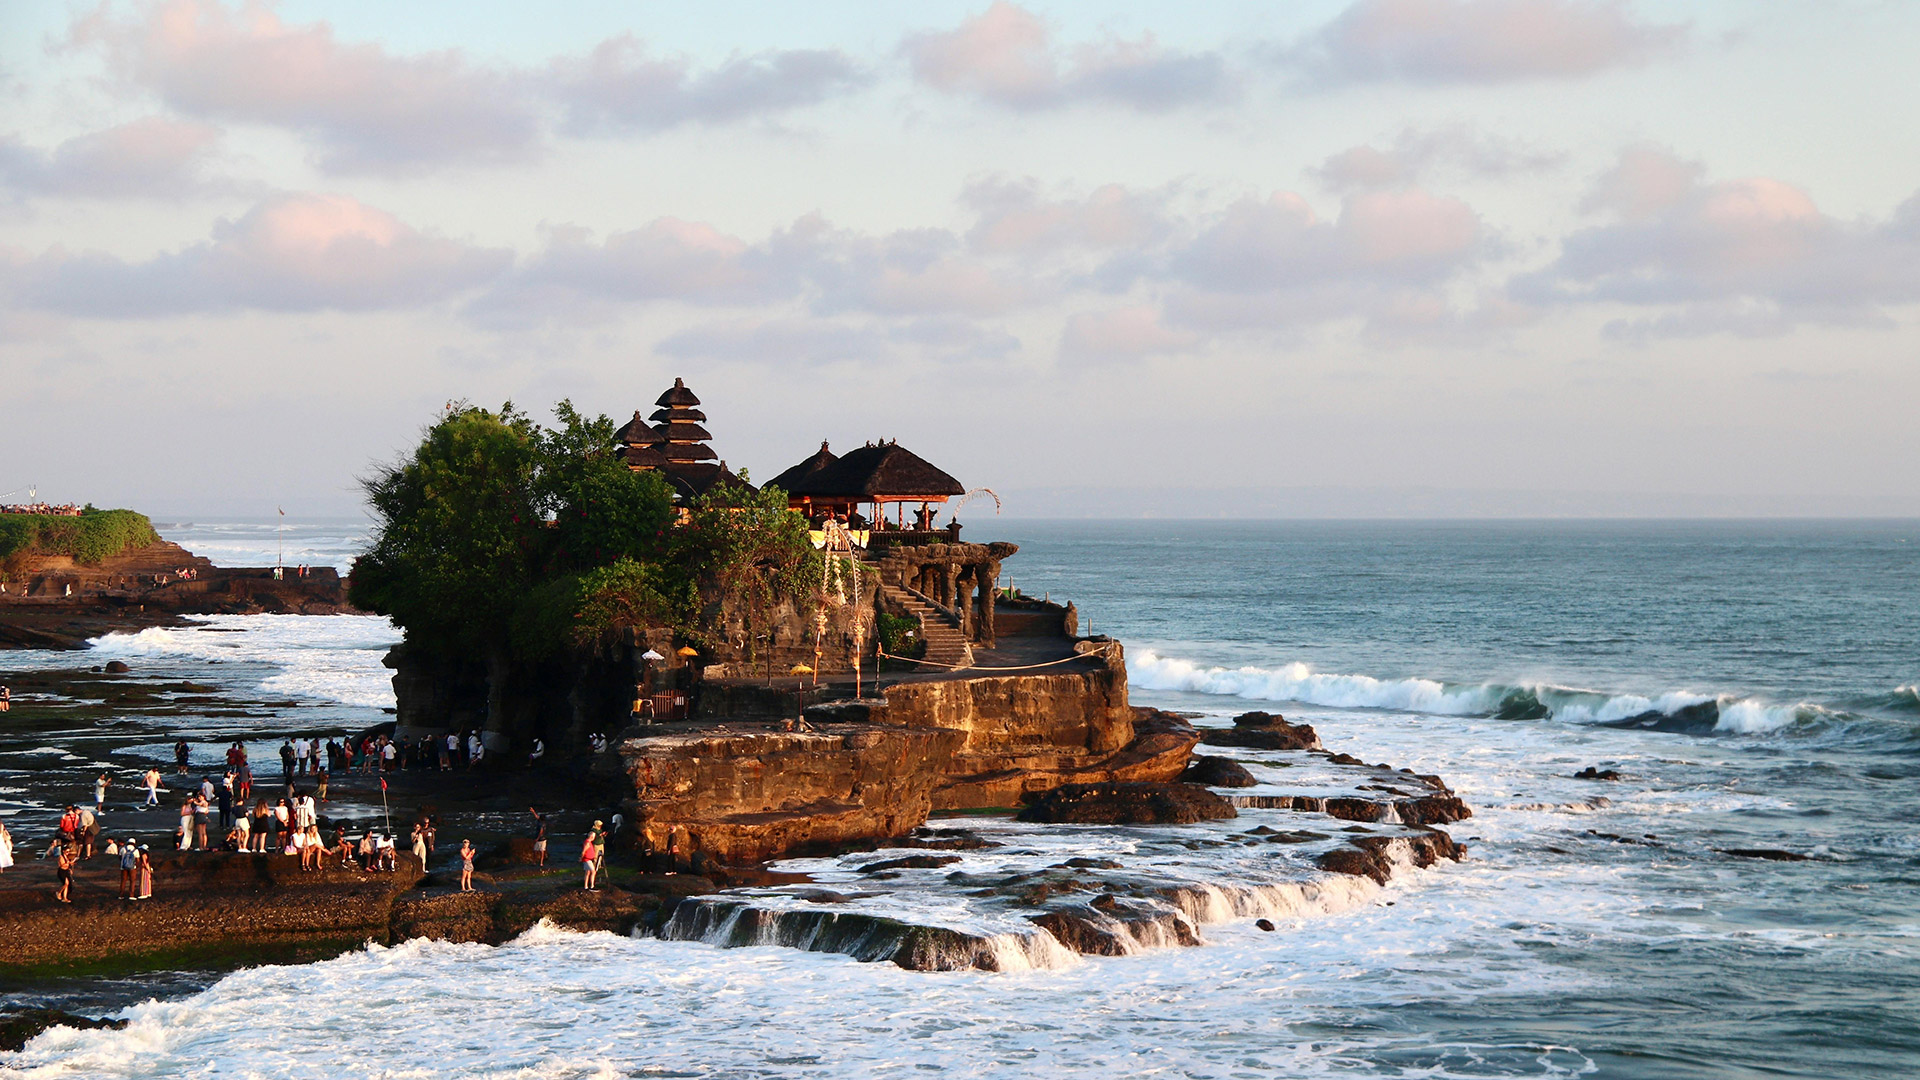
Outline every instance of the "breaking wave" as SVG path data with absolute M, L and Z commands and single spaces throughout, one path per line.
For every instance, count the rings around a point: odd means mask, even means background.
M 1235 697 L 1251 701 L 1290 702 L 1336 708 L 1369 709 L 1520 720 L 1551 719 L 1569 723 L 1702 734 L 1759 735 L 1815 727 L 1876 721 L 1850 710 L 1898 715 L 1920 713 L 1920 687 L 1908 686 L 1837 709 L 1806 702 L 1779 705 L 1743 696 L 1675 690 L 1656 695 L 1618 694 L 1545 684 L 1453 684 L 1426 678 L 1381 679 L 1363 675 L 1323 673 L 1297 662 L 1275 667 L 1212 667 L 1142 649 L 1128 660 L 1130 683 L 1136 687 Z
M 385 617 L 354 615 L 318 616 L 262 614 L 192 616 L 195 626 L 178 628 L 152 627 L 133 633 L 112 633 L 90 640 L 92 658 L 258 664 L 258 688 L 264 692 L 372 708 L 386 708 L 395 705 L 391 674 L 381 663 L 386 650 L 399 639 L 399 633 Z

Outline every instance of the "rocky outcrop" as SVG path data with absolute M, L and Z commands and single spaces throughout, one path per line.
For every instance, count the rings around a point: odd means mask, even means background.
M 1315 750 L 1323 748 L 1311 725 L 1288 723 L 1281 715 L 1255 711 L 1235 717 L 1231 728 L 1206 730 L 1201 740 L 1208 745 L 1274 750 Z
M 1107 783 L 1065 785 L 1035 796 L 1017 815 L 1019 820 L 1031 822 L 1087 824 L 1187 824 L 1236 817 L 1236 811 L 1226 799 L 1202 787 L 1183 783 Z
M 772 724 L 745 724 L 694 732 L 643 735 L 629 740 L 620 748 L 625 772 L 634 793 L 632 805 L 642 842 L 656 853 L 678 848 L 684 856 L 697 851 L 725 864 L 753 863 L 792 851 L 827 847 L 863 838 L 904 836 L 931 814 L 934 788 L 964 736 L 960 731 L 863 723 L 834 726 L 831 731 L 787 732 Z
M 1181 782 L 1213 787 L 1231 787 L 1236 788 L 1257 786 L 1258 780 L 1244 766 L 1230 759 L 1210 756 L 1196 756 L 1180 778 Z
M 1442 859 L 1457 861 L 1465 858 L 1465 849 L 1443 831 L 1427 829 L 1409 835 L 1389 837 L 1370 836 L 1353 838 L 1345 845 L 1319 856 L 1317 862 L 1320 867 L 1333 872 L 1370 878 L 1383 886 L 1390 880 L 1398 862 L 1406 862 L 1416 867 L 1428 867 Z

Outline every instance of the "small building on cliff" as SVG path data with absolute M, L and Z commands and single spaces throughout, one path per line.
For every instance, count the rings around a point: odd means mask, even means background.
M 875 529 L 887 529 L 889 506 L 893 514 L 893 528 L 898 531 L 932 532 L 933 508 L 965 493 L 965 487 L 955 478 L 893 440 L 869 443 L 842 456 L 834 455 L 824 440 L 818 452 L 780 474 L 771 483 L 789 493 L 789 507 L 813 520 L 829 515 L 851 520 L 866 506 Z M 916 503 L 919 509 L 909 519 L 907 507 Z

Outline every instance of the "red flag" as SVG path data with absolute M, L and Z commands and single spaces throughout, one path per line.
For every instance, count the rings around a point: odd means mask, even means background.
M 387 782 L 383 777 L 380 781 L 381 791 L 382 789 L 383 793 L 387 791 Z

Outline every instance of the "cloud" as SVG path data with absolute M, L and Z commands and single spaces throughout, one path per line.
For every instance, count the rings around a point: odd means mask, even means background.
M 1045 199 L 1033 179 L 1017 182 L 995 179 L 972 182 L 962 195 L 962 202 L 977 213 L 979 219 L 967 235 L 973 249 L 991 254 L 1045 251 L 1066 247 L 1093 248 L 1140 247 L 1163 236 L 1168 228 L 1165 195 L 1137 192 L 1117 184 L 1103 185 L 1082 198 Z
M 1320 165 L 1307 171 L 1327 188 L 1337 191 L 1412 185 L 1437 167 L 1448 166 L 1475 177 L 1492 178 L 1543 171 L 1558 165 L 1564 156 L 1530 148 L 1513 140 L 1483 134 L 1461 125 L 1431 131 L 1405 130 L 1386 148 L 1361 144 L 1330 156 Z
M 555 93 L 566 111 L 569 130 L 584 132 L 609 130 L 654 131 L 689 122 L 718 123 L 765 116 L 822 102 L 867 84 L 870 76 L 842 50 L 771 51 L 731 58 L 712 70 L 697 73 L 685 58 L 654 59 L 633 35 L 623 35 L 605 41 L 583 57 L 556 60 L 549 70 Z
M 377 45 L 340 42 L 325 21 L 297 27 L 285 23 L 266 5 L 250 1 L 234 12 L 215 0 L 170 0 L 145 6 L 140 17 L 119 22 L 104 8 L 74 23 L 72 43 L 102 47 L 115 74 L 158 95 L 171 108 L 188 115 L 232 122 L 268 124 L 294 130 L 318 143 L 321 167 L 334 171 L 394 171 L 436 162 L 494 162 L 528 157 L 538 137 L 538 118 L 527 101 L 524 78 L 513 71 L 474 65 L 456 50 L 413 56 L 393 56 Z
M 1018 349 L 1019 341 L 1003 330 L 956 318 L 926 318 L 899 322 L 871 319 L 853 321 L 798 316 L 773 318 L 743 317 L 702 324 L 669 336 L 655 346 L 655 351 L 674 358 L 764 365 L 856 363 L 861 364 L 916 358 L 945 362 L 993 359 Z
M 200 168 L 220 136 L 218 128 L 154 116 L 69 139 L 49 152 L 32 149 L 13 138 L 0 139 L 0 188 L 24 195 L 94 198 L 137 196 L 168 198 L 194 193 L 210 186 L 200 175 Z
M 1058 350 L 1064 359 L 1080 362 L 1135 360 L 1151 355 L 1184 352 L 1201 343 L 1200 335 L 1190 330 L 1173 329 L 1164 325 L 1160 310 L 1148 304 L 1107 310 L 1076 313 L 1067 319 Z
M 1723 332 L 1751 335 L 1778 333 L 1804 323 L 1851 324 L 1888 322 L 1887 307 L 1920 302 L 1920 194 L 1906 201 L 1884 222 L 1843 222 L 1821 212 L 1802 189 L 1768 177 L 1702 182 L 1700 168 L 1657 148 L 1632 147 L 1596 183 L 1585 205 L 1614 219 L 1567 235 L 1553 264 L 1515 279 L 1509 291 L 1520 302 L 1542 305 L 1605 303 L 1650 309 L 1649 317 L 1617 323 L 1608 331 L 1616 337 L 1661 337 Z
M 1610 68 L 1642 64 L 1679 49 L 1686 41 L 1687 26 L 1639 22 L 1620 0 L 1357 0 L 1337 17 L 1281 56 L 1283 62 L 1324 83 L 1397 81 L 1431 84 L 1489 84 L 1531 79 L 1586 77 Z
M 1157 111 L 1225 98 L 1235 90 L 1219 55 L 1211 53 L 1184 53 L 1161 48 L 1150 33 L 1133 40 L 1111 39 L 1060 50 L 1045 23 L 1026 9 L 998 0 L 986 10 L 951 30 L 909 36 L 901 46 L 918 81 L 943 92 L 970 95 L 995 105 L 1021 110 L 1038 110 L 1084 103 L 1116 104 L 1145 111 Z
M 552 112 L 558 111 L 570 133 L 651 132 L 687 123 L 722 123 L 772 115 L 825 100 L 864 85 L 868 76 L 839 50 L 790 50 L 737 56 L 710 70 L 696 70 L 685 58 L 655 58 L 630 34 L 609 39 L 581 56 L 556 58 L 540 69 L 480 63 L 455 50 L 399 56 L 376 44 L 341 41 L 326 21 L 292 25 L 258 0 L 231 9 L 219 0 L 165 0 L 141 5 L 125 18 L 106 6 L 72 23 L 69 45 L 103 51 L 112 75 L 186 116 L 232 123 L 268 125 L 294 132 L 315 145 L 319 167 L 331 172 L 407 173 L 441 165 L 515 163 L 540 153 Z
M 254 309 L 278 311 L 365 310 L 414 307 L 442 300 L 493 278 L 505 270 L 512 256 L 504 250 L 479 248 L 411 228 L 389 214 L 338 195 L 295 194 L 266 199 L 238 220 L 219 220 L 208 241 L 141 262 L 129 262 L 107 254 L 54 249 L 33 258 L 12 257 L 0 263 L 0 276 L 19 307 L 94 318 L 129 318 Z

